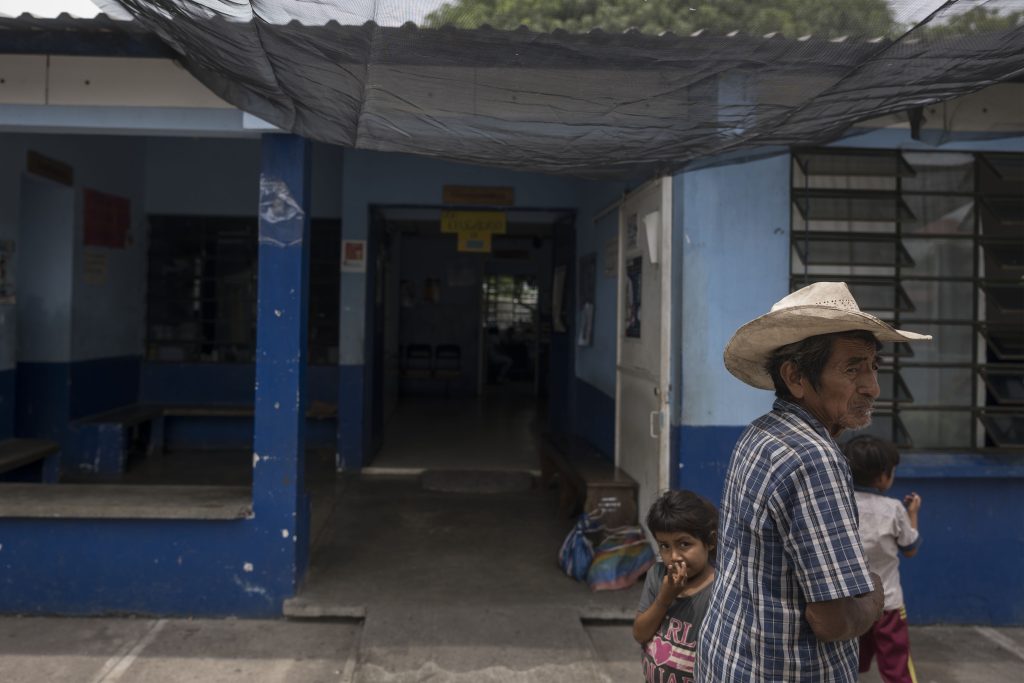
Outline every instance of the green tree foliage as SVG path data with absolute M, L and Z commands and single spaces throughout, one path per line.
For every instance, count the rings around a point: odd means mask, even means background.
M 926 38 L 935 39 L 993 32 L 1001 32 L 1024 26 L 1024 12 L 1011 12 L 1003 13 L 998 9 L 989 9 L 982 6 L 977 6 L 968 11 L 953 17 L 947 22 L 930 25 L 925 28 Z
M 513 30 L 522 25 L 540 33 L 561 29 L 575 33 L 600 28 L 608 32 L 619 32 L 633 28 L 652 35 L 668 31 L 685 36 L 701 28 L 714 33 L 726 33 L 736 30 L 755 35 L 779 32 L 791 38 L 811 34 L 821 37 L 854 36 L 873 37 L 891 34 L 896 28 L 886 0 L 456 0 L 442 6 L 427 16 L 424 25 L 435 28 L 448 25 L 464 28 L 475 28 L 486 24 L 498 29 Z

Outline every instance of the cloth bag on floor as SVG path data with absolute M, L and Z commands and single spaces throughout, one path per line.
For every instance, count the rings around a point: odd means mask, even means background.
M 585 581 L 594 556 L 593 545 L 586 535 L 597 533 L 601 528 L 600 523 L 584 512 L 579 517 L 573 528 L 566 537 L 558 553 L 558 564 L 567 575 L 579 581 Z
M 655 564 L 656 557 L 641 527 L 628 526 L 609 530 L 607 534 L 593 550 L 593 558 L 586 576 L 586 580 L 592 591 L 615 590 L 631 586 Z

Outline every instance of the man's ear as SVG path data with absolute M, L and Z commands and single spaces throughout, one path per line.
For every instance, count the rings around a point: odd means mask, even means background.
M 803 377 L 796 365 L 793 361 L 785 361 L 780 368 L 780 375 L 792 396 L 797 399 L 802 399 L 805 394 L 805 388 L 802 381 Z

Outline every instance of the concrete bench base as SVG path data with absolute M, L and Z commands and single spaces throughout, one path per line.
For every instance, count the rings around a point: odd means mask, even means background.
M 40 439 L 7 439 L 0 442 L 0 473 L 4 479 L 20 481 L 38 481 L 54 483 L 59 479 L 59 447 L 56 442 Z

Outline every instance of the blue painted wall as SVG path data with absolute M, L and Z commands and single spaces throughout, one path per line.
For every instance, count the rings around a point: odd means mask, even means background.
M 890 495 L 899 498 L 913 490 L 923 497 L 919 523 L 923 541 L 919 553 L 913 558 L 901 560 L 901 576 L 910 623 L 973 623 L 999 625 L 1024 625 L 1024 555 L 1024 507 L 1020 503 L 1024 490 L 1024 457 L 1007 455 L 990 457 L 962 454 L 917 453 L 903 455 Z M 966 561 L 970 566 L 970 580 L 938 568 L 960 566 Z
M 295 577 L 286 569 L 295 544 L 292 538 L 283 538 L 277 521 L 256 519 L 229 521 L 121 520 L 57 519 L 0 519 L 0 566 L 4 566 L 4 581 L 0 582 L 0 611 L 5 613 L 90 615 L 124 612 L 129 613 L 194 616 L 280 617 L 283 600 L 294 593 Z
M 0 369 L 0 440 L 13 437 L 15 433 L 15 407 L 16 385 L 16 368 Z
M 252 405 L 254 400 L 255 374 L 254 365 L 241 363 L 182 363 L 142 362 L 140 370 L 140 400 L 145 403 L 188 404 Z M 333 366 L 309 366 L 307 374 L 307 390 L 310 401 L 333 402 L 337 396 L 338 376 Z
M 619 211 L 613 209 L 595 221 L 593 217 L 617 199 L 626 190 L 626 184 L 595 186 L 593 198 L 581 208 L 582 218 L 578 223 L 576 250 L 577 264 L 581 258 L 593 254 L 596 258 L 595 289 L 595 306 L 591 346 L 576 346 L 575 353 L 576 386 L 573 427 L 575 433 L 587 440 L 610 460 L 614 460 L 615 442 L 615 407 L 617 348 L 617 272 L 609 275 L 605 271 L 606 248 L 609 241 L 617 243 L 613 253 L 617 256 L 618 223 Z M 579 304 L 575 311 L 577 327 L 580 320 Z
M 732 448 L 747 422 L 771 408 L 772 393 L 748 388 L 726 372 L 721 360 L 722 349 L 737 327 L 763 313 L 788 291 L 789 259 L 789 163 L 788 154 L 685 171 L 674 178 L 675 215 L 673 229 L 681 294 L 675 323 L 682 339 L 674 366 L 676 411 L 673 416 L 673 487 L 693 489 L 718 502 Z M 908 453 L 897 471 L 894 497 L 914 489 L 924 497 L 920 524 L 925 541 L 918 556 L 903 562 L 902 570 L 908 610 L 913 623 L 975 623 L 1001 625 L 1024 625 L 1024 588 L 1018 578 L 1024 571 L 1024 511 L 1019 502 L 1024 493 L 1024 470 L 1019 461 L 1006 456 L 990 460 L 975 454 Z M 840 144 L 862 147 L 936 149 L 923 142 L 913 141 L 906 130 L 863 131 Z M 941 149 L 1024 149 L 1024 140 L 1017 138 L 983 142 L 953 141 Z M 971 558 L 972 581 L 936 568 L 962 565 L 965 557 Z
M 9 329 L 16 329 L 17 398 L 15 431 L 22 436 L 49 437 L 69 446 L 68 422 L 74 418 L 134 400 L 138 387 L 138 362 L 141 355 L 146 243 L 143 215 L 144 195 L 143 148 L 139 140 L 127 137 L 0 134 L 0 204 L 5 206 L 0 232 L 17 238 L 17 321 L 11 327 L 7 314 L 0 323 L 0 339 L 11 340 Z M 88 188 L 127 198 L 131 207 L 129 243 L 122 249 L 84 245 L 83 190 Z M 25 157 L 31 149 L 71 165 L 74 177 L 71 187 L 26 174 Z M 64 448 L 62 467 L 74 467 L 72 449 Z
M 14 433 L 15 413 L 15 391 L 17 329 L 16 304 L 5 299 L 0 294 L 0 440 L 12 437 Z M 10 244 L 17 248 L 17 223 L 9 219 L 0 218 L 0 244 Z M 17 255 L 12 253 L 5 256 L 4 268 L 9 282 L 17 281 Z
M 718 501 L 729 456 L 739 429 L 771 408 L 772 394 L 744 386 L 724 369 L 722 352 L 735 328 L 763 313 L 788 292 L 789 258 L 789 154 L 783 155 L 681 173 L 673 179 L 674 210 L 673 239 L 680 295 L 677 300 L 677 339 L 681 339 L 674 392 L 675 405 L 673 423 L 681 428 L 676 431 L 675 461 L 669 469 L 678 485 L 703 492 Z
M 577 377 L 575 381 L 574 419 L 575 433 L 584 438 L 610 461 L 614 461 L 616 419 L 614 395 L 609 395 L 589 383 Z
M 254 404 L 255 369 L 253 364 L 233 363 L 181 363 L 143 362 L 140 369 L 139 386 L 139 400 L 144 403 L 179 405 L 221 405 L 250 406 Z M 167 418 L 165 426 L 165 444 L 170 449 L 250 449 L 253 441 L 253 418 Z M 333 366 L 309 366 L 306 375 L 308 401 L 335 402 L 338 394 L 339 370 Z M 332 419 L 307 421 L 307 440 L 309 445 L 321 448 L 332 447 L 336 441 L 336 422 Z

